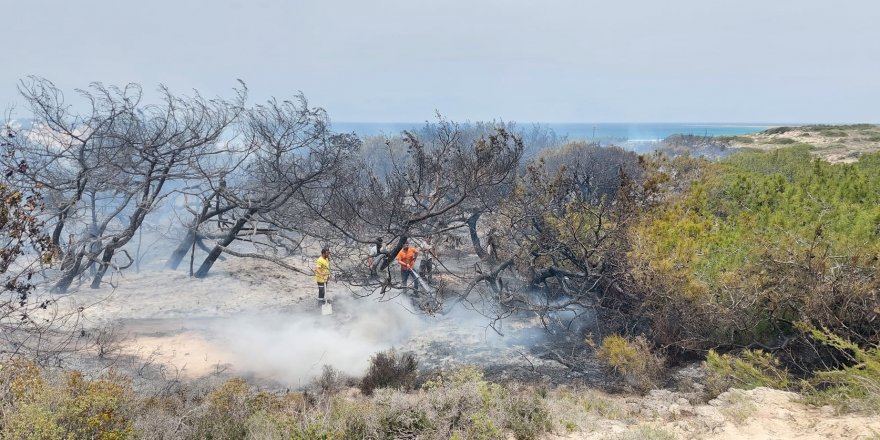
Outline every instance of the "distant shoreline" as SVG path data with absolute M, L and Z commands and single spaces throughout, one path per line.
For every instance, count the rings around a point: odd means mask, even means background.
M 727 123 L 711 124 L 705 123 L 541 123 L 527 122 L 529 123 L 514 123 L 517 128 L 527 131 L 537 128 L 552 130 L 555 135 L 572 140 L 586 140 L 628 142 L 655 142 L 675 134 L 715 136 L 733 136 L 756 133 L 780 125 L 770 124 L 749 124 Z M 345 132 L 353 132 L 362 136 L 393 135 L 405 130 L 419 129 L 427 123 L 403 123 L 337 122 L 333 124 L 334 131 Z

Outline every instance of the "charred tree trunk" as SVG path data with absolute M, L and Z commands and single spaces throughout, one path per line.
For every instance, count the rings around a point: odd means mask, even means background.
M 402 235 L 399 239 L 397 244 L 389 251 L 388 256 L 382 263 L 380 270 L 386 270 L 391 264 L 395 259 L 400 251 L 408 240 L 408 236 Z
M 212 249 L 207 246 L 203 240 L 207 237 L 203 234 L 200 234 L 194 231 L 190 230 L 172 254 L 167 263 L 167 268 L 174 270 L 178 268 L 180 264 L 185 257 L 187 253 L 194 252 L 195 248 L 197 247 L 207 253 L 210 253 Z M 224 260 L 222 256 L 217 259 Z
M 482 213 L 481 211 L 477 211 L 470 216 L 467 221 L 470 238 L 475 252 L 481 260 L 486 260 L 489 256 L 485 249 L 483 247 L 477 232 L 477 223 Z
M 96 197 L 94 192 L 90 192 L 90 203 L 91 217 L 90 232 L 91 242 L 89 250 L 90 253 L 96 255 L 100 252 L 101 247 L 101 242 L 98 238 L 103 234 L 103 230 L 99 231 L 97 216 Z M 87 264 L 86 270 L 89 270 L 91 276 L 95 276 L 96 273 L 94 260 L 90 260 Z
M 61 253 L 62 249 L 60 242 L 60 239 L 70 213 L 81 199 L 85 189 L 85 181 L 82 179 L 78 179 L 77 184 L 77 190 L 73 197 L 58 214 L 58 221 L 54 227 L 51 239 L 52 244 L 57 251 Z
M 84 252 L 80 252 L 75 257 L 71 258 L 71 262 L 64 274 L 56 283 L 53 289 L 58 292 L 63 293 L 67 291 L 75 278 L 80 272 L 80 268 L 82 264 L 82 260 L 84 256 Z
M 105 250 L 100 264 L 95 275 L 94 276 L 90 287 L 94 289 L 99 288 L 102 280 L 109 266 L 118 244 L 118 239 L 114 238 L 109 246 Z
M 222 228 L 223 221 L 222 214 L 233 209 L 235 205 L 231 205 L 221 208 L 220 203 L 220 192 L 226 185 L 224 181 L 221 181 L 221 188 L 205 199 L 200 213 L 194 217 L 187 231 L 187 234 L 170 256 L 166 266 L 173 270 L 177 269 L 188 252 L 192 249 L 193 253 L 196 245 L 210 253 L 202 241 L 203 235 L 199 234 L 198 230 L 200 225 L 208 222 L 212 217 L 217 217 L 218 224 L 217 227 Z M 216 207 L 213 211 L 209 211 L 212 206 L 212 199 L 216 199 Z M 189 272 L 192 276 L 192 267 Z
M 188 252 L 195 247 L 196 236 L 195 225 L 194 225 L 188 229 L 186 235 L 171 255 L 166 265 L 167 269 L 176 270 Z
M 58 214 L 58 220 L 53 231 L 51 238 L 52 245 L 60 252 L 62 248 L 60 244 L 60 237 L 64 228 L 66 220 L 68 210 L 71 208 L 68 206 Z
M 535 274 L 530 283 L 530 288 L 536 289 L 549 278 L 558 277 L 564 277 L 587 278 L 590 274 L 574 272 L 553 266 L 546 268 Z
M 202 278 L 206 277 L 212 266 L 220 256 L 222 253 L 224 248 L 233 242 L 236 238 L 238 234 L 243 228 L 253 213 L 251 210 L 248 214 L 239 219 L 228 232 L 221 242 L 213 248 L 194 275 L 197 278 Z

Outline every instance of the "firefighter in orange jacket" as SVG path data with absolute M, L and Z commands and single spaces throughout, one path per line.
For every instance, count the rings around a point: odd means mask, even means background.
M 405 244 L 397 256 L 397 260 L 400 265 L 402 284 L 403 288 L 406 288 L 407 281 L 412 274 L 412 270 L 414 267 L 419 252 L 408 244 Z M 414 292 L 418 293 L 418 281 L 413 275 Z

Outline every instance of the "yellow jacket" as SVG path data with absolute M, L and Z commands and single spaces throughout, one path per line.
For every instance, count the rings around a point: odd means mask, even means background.
M 330 276 L 330 264 L 329 260 L 321 255 L 316 261 L 314 272 L 315 272 L 315 281 L 322 284 L 327 282 Z

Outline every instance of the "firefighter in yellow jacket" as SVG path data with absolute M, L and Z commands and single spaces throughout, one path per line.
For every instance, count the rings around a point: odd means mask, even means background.
M 330 276 L 330 260 L 329 262 L 330 252 L 328 248 L 323 248 L 321 251 L 321 256 L 316 260 L 314 272 L 315 272 L 315 280 L 318 286 L 318 300 L 322 305 L 325 301 L 325 288 Z
M 416 249 L 408 244 L 405 244 L 397 256 L 397 260 L 400 265 L 401 272 L 402 286 L 405 290 L 408 278 L 412 275 L 412 269 L 414 268 L 418 253 Z M 418 280 L 413 275 L 414 292 L 418 294 Z

